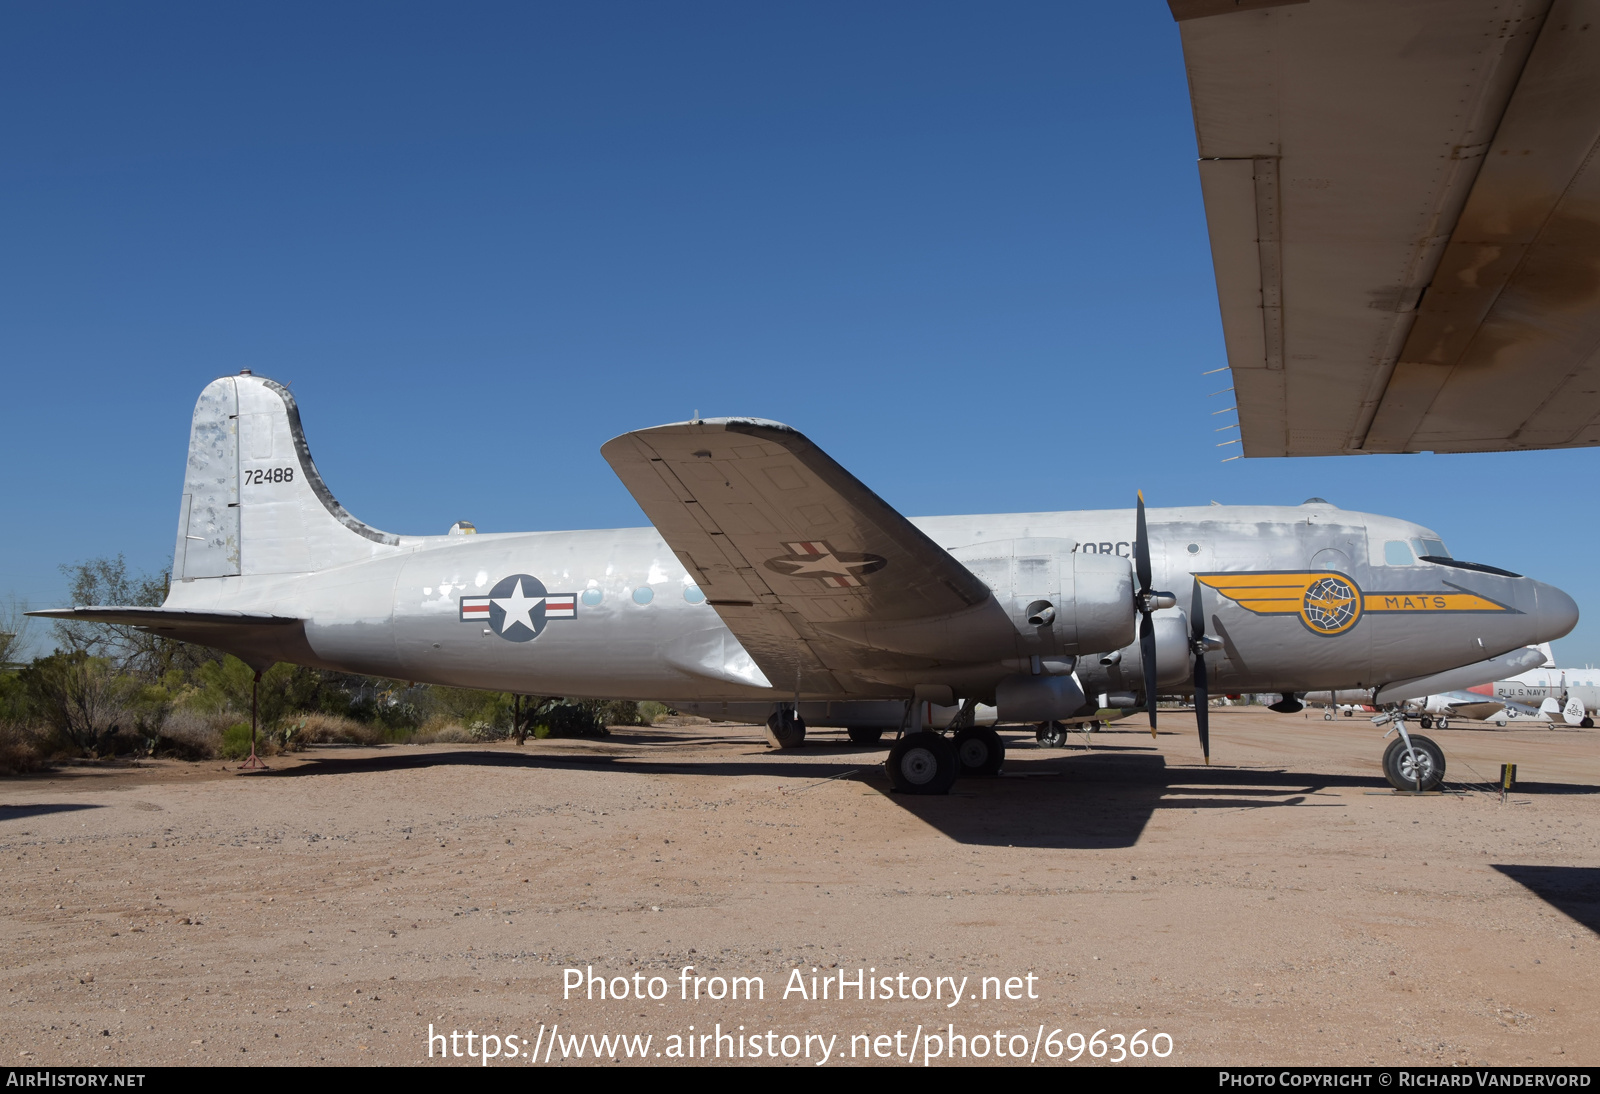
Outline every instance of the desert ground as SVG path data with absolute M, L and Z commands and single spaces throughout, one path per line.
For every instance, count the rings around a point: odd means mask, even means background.
M 826 1064 L 916 1062 L 1021 1065 L 1109 1063 L 1112 1038 L 1169 1036 L 1136 1064 L 1600 1064 L 1600 730 L 1473 726 L 1431 732 L 1449 758 L 1447 794 L 1396 795 L 1380 777 L 1381 733 L 1368 722 L 1234 708 L 1212 714 L 1213 765 L 1202 767 L 1192 714 L 1164 713 L 1159 737 L 1133 723 L 1047 750 L 1015 730 L 1001 778 L 961 781 L 947 798 L 893 795 L 881 767 L 884 753 L 818 730 L 801 750 L 771 752 L 754 726 L 702 725 L 617 730 L 601 740 L 319 749 L 274 759 L 261 775 L 217 762 L 74 767 L 0 781 L 6 1060 L 11 1064 L 419 1064 L 480 1066 L 550 1066 L 629 1058 L 627 1049 L 580 1038 L 621 1033 L 653 1038 L 636 1056 L 664 1066 L 689 1050 L 798 1064 Z M 630 999 L 590 999 L 564 986 L 591 968 Z M 708 998 L 733 977 L 762 977 L 763 999 Z M 1491 785 L 1504 761 L 1519 763 L 1519 786 L 1504 800 Z M 874 991 L 883 977 L 895 998 L 857 999 L 862 968 Z M 814 976 L 832 985 L 828 999 L 810 998 Z

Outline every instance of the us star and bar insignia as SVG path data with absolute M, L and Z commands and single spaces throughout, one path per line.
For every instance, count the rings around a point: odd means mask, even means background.
M 538 637 L 550 620 L 576 618 L 577 593 L 549 593 L 541 581 L 531 575 L 517 574 L 502 579 L 484 596 L 462 596 L 459 601 L 459 621 L 487 623 L 494 634 L 511 641 L 524 642 Z
M 858 587 L 863 584 L 861 578 L 887 566 L 887 560 L 878 555 L 837 551 L 825 541 L 801 541 L 783 544 L 792 554 L 768 559 L 764 566 L 773 572 L 788 576 L 813 578 L 833 587 L 843 588 Z

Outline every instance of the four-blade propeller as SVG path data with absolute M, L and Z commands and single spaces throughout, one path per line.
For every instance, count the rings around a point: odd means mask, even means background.
M 1140 616 L 1139 637 L 1145 701 L 1153 738 L 1157 727 L 1156 693 L 1157 689 L 1156 638 L 1152 612 L 1176 605 L 1174 594 L 1154 590 L 1144 501 L 1141 490 L 1138 495 L 1134 557 L 1138 589 L 1135 594 L 1135 607 Z M 1190 628 L 1189 645 L 1193 658 L 1193 682 L 1198 731 L 1205 762 L 1209 765 L 1209 696 L 1205 653 L 1222 647 L 1221 642 L 1205 633 L 1205 619 L 1200 583 L 1195 581 L 1189 618 Z
M 1152 572 L 1144 501 L 1141 490 L 1138 494 L 1134 554 L 1136 574 L 1139 587 L 1135 594 L 1135 608 L 1140 613 L 1139 640 L 1144 681 L 1144 695 L 1153 739 L 1157 725 L 1156 691 L 1157 687 L 1156 639 L 1152 613 L 1157 610 L 1174 606 L 1176 601 L 1172 594 L 1153 590 L 1151 586 Z

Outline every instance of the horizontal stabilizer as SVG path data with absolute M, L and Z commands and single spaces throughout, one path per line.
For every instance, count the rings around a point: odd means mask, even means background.
M 225 610 L 195 610 L 134 606 L 78 606 L 27 612 L 29 616 L 70 620 L 75 622 L 131 626 L 168 638 L 214 648 L 235 655 L 260 672 L 279 660 L 310 665 L 320 663 L 306 642 L 301 618 L 268 613 Z
M 272 614 L 221 610 L 206 611 L 128 606 L 77 606 L 69 608 L 28 611 L 28 616 L 64 619 L 82 622 L 124 625 L 152 629 L 167 629 L 181 624 L 218 625 L 286 625 L 300 622 L 299 618 Z

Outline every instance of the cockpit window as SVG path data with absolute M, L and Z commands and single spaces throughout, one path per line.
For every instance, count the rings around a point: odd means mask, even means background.
M 1385 564 L 1393 566 L 1409 566 L 1414 564 L 1415 560 L 1411 547 L 1404 541 L 1387 541 L 1385 545 Z
M 1455 560 L 1447 556 L 1436 555 L 1421 557 L 1420 561 L 1466 570 L 1506 577 L 1518 578 L 1522 575 L 1490 565 L 1459 560 Z
M 1410 541 L 1416 553 L 1419 557 L 1425 556 L 1442 557 L 1447 559 L 1453 557 L 1441 541 L 1430 539 L 1417 539 Z

